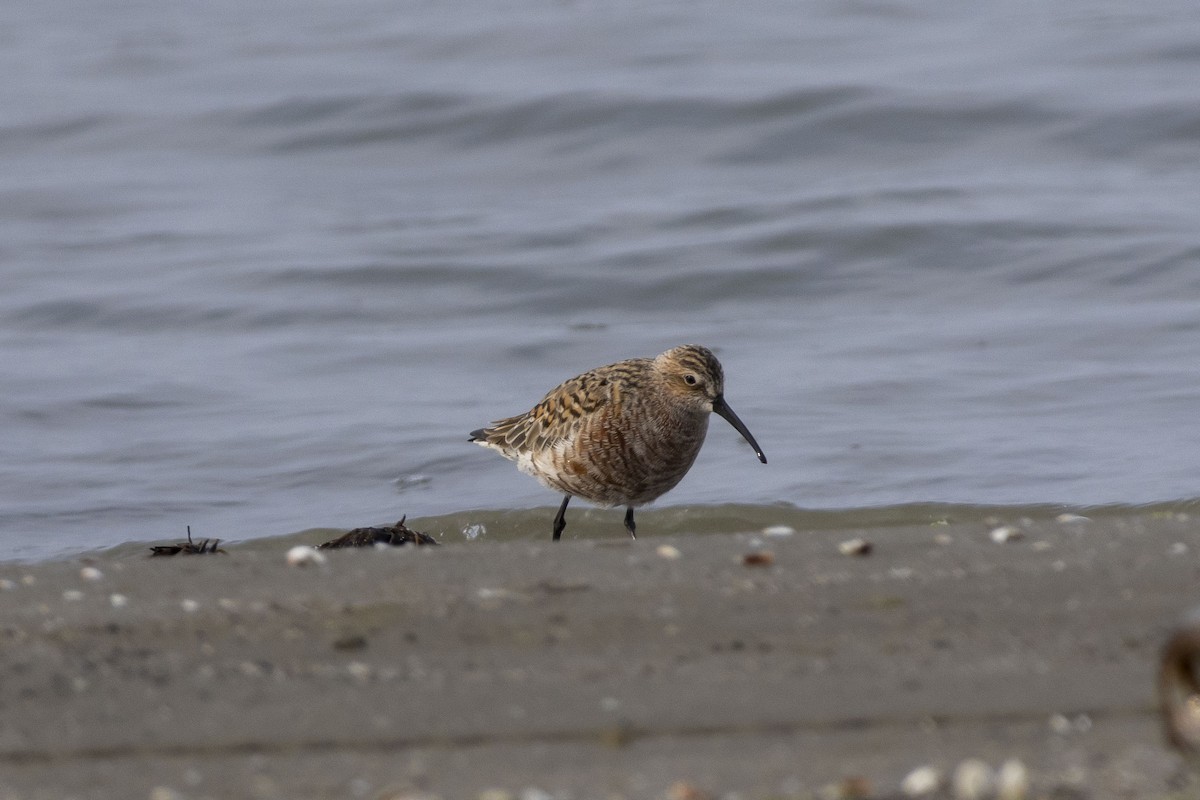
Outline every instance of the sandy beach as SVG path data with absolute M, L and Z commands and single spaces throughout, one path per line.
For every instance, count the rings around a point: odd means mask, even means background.
M 1196 791 L 1179 757 L 1164 746 L 1153 688 L 1158 655 L 1172 625 L 1200 599 L 1196 525 L 1181 515 L 1155 513 L 1080 520 L 1009 521 L 1022 535 L 1000 544 L 982 522 L 769 536 L 753 534 L 531 543 L 476 543 L 329 553 L 325 565 L 289 566 L 280 547 L 231 548 L 227 555 L 0 565 L 0 798 L 445 798 L 799 798 L 843 795 L 898 796 L 904 775 L 926 764 L 946 775 L 968 757 L 994 766 L 1016 758 L 1029 770 L 1030 798 L 1169 798 Z M 844 556 L 837 545 L 858 535 L 875 546 L 867 556 Z

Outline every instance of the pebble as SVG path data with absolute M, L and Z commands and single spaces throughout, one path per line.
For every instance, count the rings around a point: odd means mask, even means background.
M 362 662 L 355 661 L 347 665 L 347 672 L 352 678 L 360 682 L 367 682 L 373 677 L 373 671 L 369 665 Z
M 901 790 L 908 797 L 924 797 L 934 794 L 940 786 L 942 781 L 942 775 L 936 768 L 927 765 L 916 768 L 907 774 L 901 783 Z
M 796 532 L 793 527 L 786 525 L 772 525 L 762 529 L 762 535 L 770 537 L 784 537 L 794 535 Z
M 1023 532 L 1016 528 L 1011 526 L 1001 526 L 992 529 L 989 535 L 992 541 L 996 543 L 1004 543 L 1012 541 L 1017 541 L 1025 537 Z
M 676 560 L 680 558 L 682 554 L 679 549 L 671 545 L 661 545 L 657 547 L 656 552 L 659 557 L 670 560 Z
M 77 590 L 67 590 L 63 592 L 63 599 L 68 602 L 77 602 L 82 600 L 84 596 L 82 591 Z
M 1092 728 L 1092 719 L 1086 714 L 1079 714 L 1073 720 L 1060 713 L 1056 713 L 1050 717 L 1049 726 L 1053 733 L 1064 736 L 1074 733 L 1086 733 Z
M 1091 518 L 1071 513 L 1064 513 L 1055 517 L 1055 521 L 1059 523 L 1076 523 L 1089 522 Z
M 243 661 L 238 666 L 240 673 L 246 677 L 253 678 L 262 677 L 264 673 L 262 667 L 255 663 L 250 661 Z
M 743 555 L 742 560 L 743 565 L 748 566 L 769 566 L 773 564 L 775 559 L 772 551 L 760 550 L 747 553 Z
M 517 599 L 521 597 L 519 593 L 503 588 L 480 587 L 476 592 L 476 598 L 487 601 L 498 600 Z
M 114 608 L 125 608 L 128 604 L 128 599 L 125 595 L 117 593 L 110 594 L 110 605 Z
M 1025 800 L 1029 791 L 1029 781 L 1028 770 L 1019 759 L 1007 759 L 997 771 L 995 780 L 997 800 Z
M 85 566 L 80 571 L 80 578 L 86 581 L 98 581 L 103 579 L 104 575 L 99 569 L 91 566 Z
M 516 800 L 515 796 L 507 789 L 484 789 L 475 800 Z
M 873 545 L 868 541 L 861 538 L 854 538 L 841 542 L 838 546 L 838 550 L 842 555 L 851 556 L 865 556 L 870 554 L 873 549 Z
M 296 566 L 323 565 L 327 563 L 327 557 L 322 553 L 310 546 L 305 546 L 301 545 L 292 548 L 287 551 L 286 558 L 287 563 L 291 566 Z
M 481 791 L 476 800 L 515 800 L 514 794 L 504 789 L 491 788 Z
M 668 800 L 711 800 L 712 795 L 699 788 L 694 785 L 684 781 L 678 781 L 668 788 L 667 795 Z
M 182 610 L 187 613 L 195 613 L 199 608 L 199 603 L 192 599 L 182 599 L 180 605 Z
M 952 780 L 953 796 L 958 800 L 982 800 L 991 794 L 994 784 L 994 775 L 990 765 L 978 759 L 968 759 L 963 761 L 956 767 Z

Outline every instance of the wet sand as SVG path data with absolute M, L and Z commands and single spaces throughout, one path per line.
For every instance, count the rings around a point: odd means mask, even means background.
M 780 537 L 744 534 L 626 540 L 488 543 L 328 553 L 324 566 L 289 567 L 281 548 L 229 549 L 229 555 L 101 561 L 97 580 L 83 577 L 81 561 L 0 567 L 0 798 L 373 798 L 419 796 L 474 798 L 493 788 L 517 797 L 642 798 L 686 796 L 680 781 L 711 797 L 808 798 L 848 778 L 863 778 L 875 797 L 896 796 L 905 773 L 926 763 L 944 771 L 971 756 L 995 765 L 1015 757 L 1029 768 L 1033 798 L 1158 798 L 1192 796 L 1194 785 L 1163 741 L 1155 707 L 1154 677 L 1160 646 L 1183 611 L 1200 602 L 1197 525 L 1178 515 L 1148 514 L 1074 522 L 1019 522 L 1024 538 L 997 544 L 981 522 L 797 534 Z M 842 556 L 837 544 L 858 535 L 875 543 L 868 557 Z M 771 550 L 773 564 L 746 566 L 745 553 Z

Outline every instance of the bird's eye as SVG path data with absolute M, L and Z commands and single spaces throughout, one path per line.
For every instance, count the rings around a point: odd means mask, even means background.
M 698 378 L 693 374 L 686 374 L 684 378 L 685 383 L 690 386 L 695 386 L 698 382 Z

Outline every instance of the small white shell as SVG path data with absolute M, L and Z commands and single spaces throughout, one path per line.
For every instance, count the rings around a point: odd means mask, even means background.
M 80 578 L 86 581 L 98 581 L 104 578 L 103 573 L 97 568 L 90 566 L 85 566 L 80 571 Z
M 991 530 L 989 535 L 992 541 L 996 543 L 1003 543 L 1017 541 L 1024 538 L 1024 533 L 1017 528 L 1010 526 L 1001 526 Z
M 942 783 L 942 775 L 937 769 L 931 766 L 925 765 L 912 770 L 901 782 L 901 790 L 906 796 L 916 798 L 934 794 Z
M 327 563 L 327 557 L 311 546 L 296 546 L 287 551 L 286 558 L 287 563 L 291 566 L 297 566 L 322 565 Z
M 992 768 L 986 763 L 978 759 L 966 759 L 956 767 L 952 780 L 953 796 L 958 800 L 981 800 L 991 794 L 994 784 L 994 776 Z
M 862 556 L 869 555 L 873 549 L 873 544 L 863 538 L 855 538 L 841 542 L 838 546 L 838 550 L 842 555 L 853 556 Z
M 1024 764 L 1018 759 L 1008 759 L 1001 765 L 996 774 L 995 779 L 996 794 L 997 800 L 1025 800 L 1029 791 L 1029 778 L 1028 771 Z

